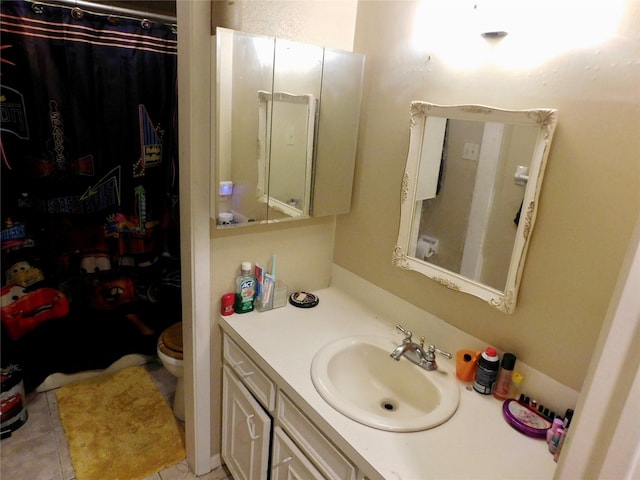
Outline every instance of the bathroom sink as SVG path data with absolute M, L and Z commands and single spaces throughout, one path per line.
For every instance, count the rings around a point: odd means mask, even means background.
M 382 430 L 401 432 L 421 431 L 437 426 L 447 421 L 456 411 L 459 401 L 459 388 L 454 374 L 442 368 L 432 371 L 425 371 L 402 357 L 399 362 L 391 358 L 390 354 L 399 342 L 394 338 L 359 336 L 340 339 L 327 345 L 315 354 L 311 367 L 311 377 L 316 390 L 327 403 L 344 415 L 362 424 Z

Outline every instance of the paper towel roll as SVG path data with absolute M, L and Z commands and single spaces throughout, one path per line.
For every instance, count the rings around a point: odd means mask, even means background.
M 233 219 L 234 219 L 233 213 L 229 212 L 220 212 L 218 215 L 218 224 L 225 225 L 233 223 Z

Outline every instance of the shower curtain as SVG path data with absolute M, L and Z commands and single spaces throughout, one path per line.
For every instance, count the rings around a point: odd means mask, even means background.
M 34 389 L 52 372 L 70 373 L 104 368 L 128 353 L 154 354 L 159 333 L 181 319 L 180 291 L 177 136 L 177 39 L 175 26 L 91 13 L 66 7 L 35 4 L 21 0 L 0 2 L 0 107 L 2 285 L 0 310 L 2 329 L 2 365 L 16 360 L 22 367 L 26 390 Z

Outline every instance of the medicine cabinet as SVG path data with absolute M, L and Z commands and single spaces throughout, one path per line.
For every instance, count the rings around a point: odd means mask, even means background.
M 545 167 L 557 119 L 557 111 L 553 109 L 507 110 L 477 105 L 442 106 L 420 101 L 410 103 L 410 145 L 400 194 L 401 215 L 398 239 L 393 254 L 393 264 L 423 274 L 448 288 L 477 296 L 504 313 L 514 312 L 527 250 L 535 220 Z
M 259 223 L 270 223 L 345 213 L 350 209 L 364 69 L 364 55 L 221 28 L 216 29 L 214 110 L 216 130 L 215 159 L 212 180 L 212 212 L 218 228 L 228 228 Z

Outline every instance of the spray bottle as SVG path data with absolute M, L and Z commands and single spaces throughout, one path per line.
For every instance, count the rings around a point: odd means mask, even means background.
M 499 367 L 499 358 L 496 350 L 492 347 L 487 347 L 480 357 L 476 371 L 476 373 L 473 385 L 474 390 L 481 394 L 490 395 L 493 391 Z

